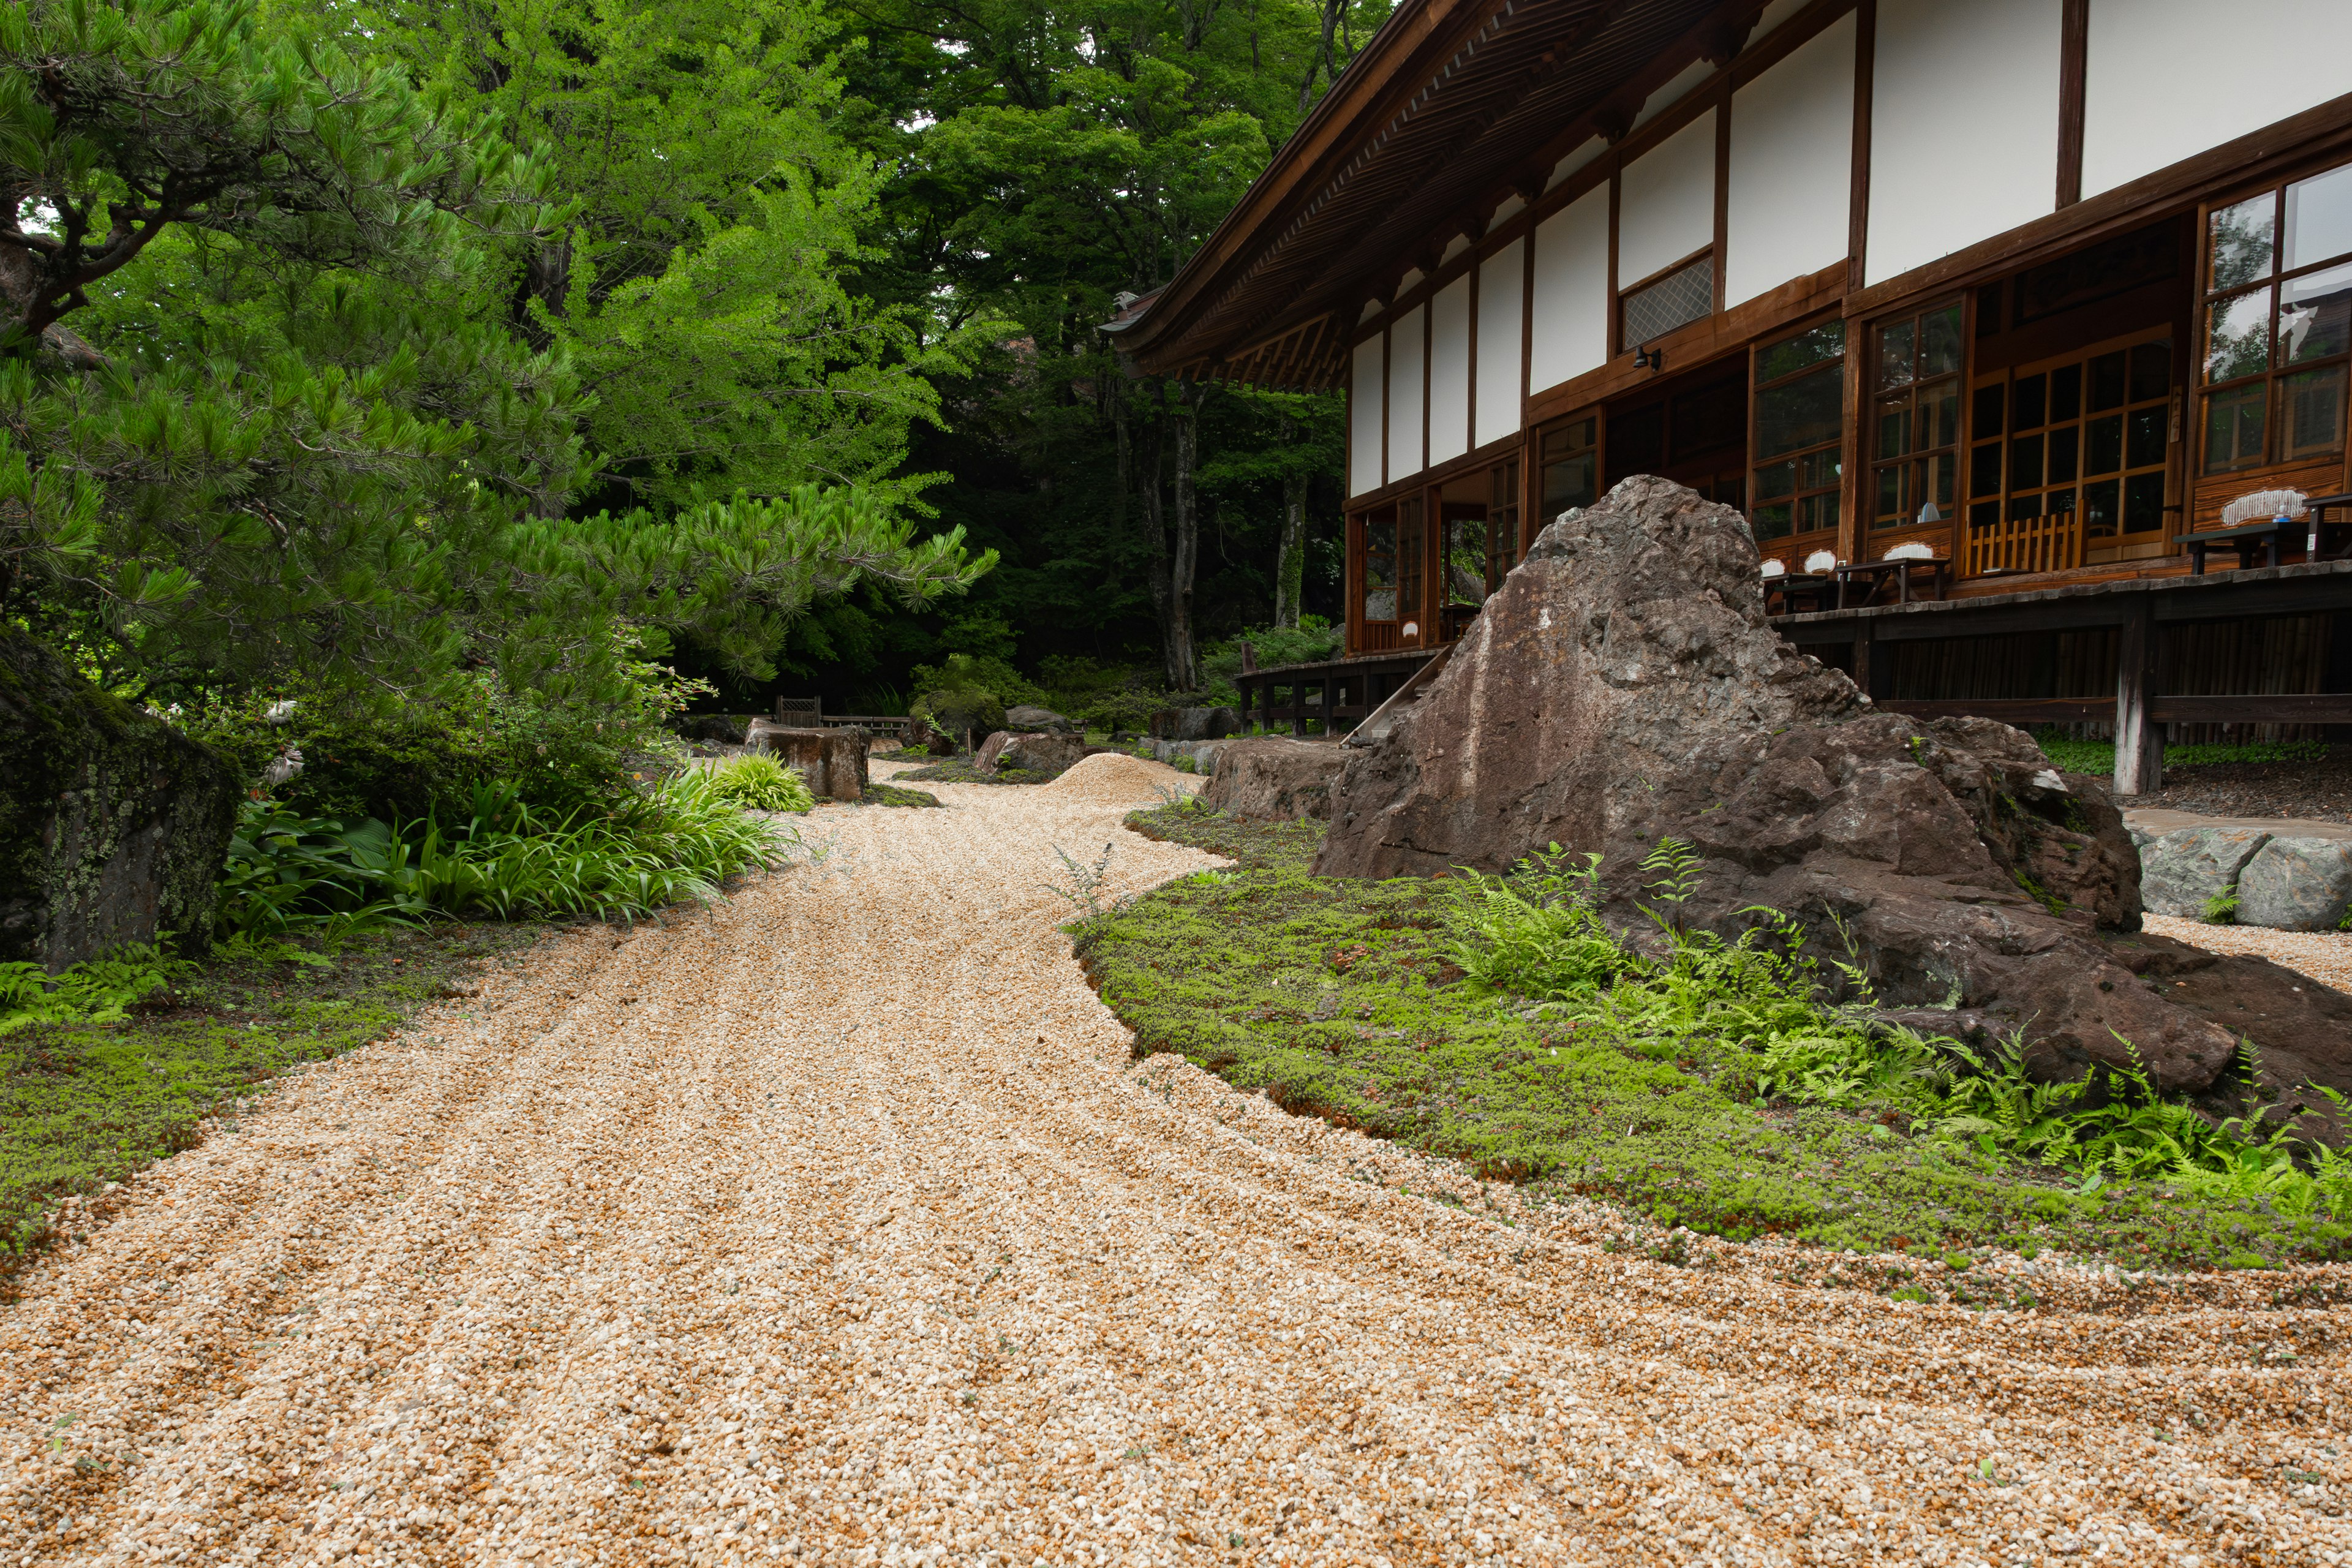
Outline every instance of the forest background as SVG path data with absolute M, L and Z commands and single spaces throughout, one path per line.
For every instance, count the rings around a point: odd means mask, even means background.
M 1098 330 L 1128 299 L 1164 284 L 1224 216 L 1386 14 L 1349 0 L 35 0 L 0 15 L 0 629 L 257 765 L 309 746 L 310 805 L 384 815 L 399 778 L 449 770 L 387 764 L 332 800 L 314 756 L 355 753 L 373 725 L 443 736 L 438 753 L 479 742 L 526 772 L 556 751 L 615 777 L 620 739 L 660 713 L 817 692 L 833 710 L 899 712 L 950 658 L 1013 700 L 1046 692 L 1102 722 L 1211 688 L 1255 627 L 1276 657 L 1321 652 L 1337 605 L 1341 409 L 1338 398 L 1135 379 Z

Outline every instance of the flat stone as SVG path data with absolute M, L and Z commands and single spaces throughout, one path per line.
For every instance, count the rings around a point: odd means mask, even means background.
M 2352 845 L 2336 839 L 2314 837 L 2273 837 L 2246 862 L 2238 878 L 2236 920 L 2239 924 L 2292 931 L 2332 931 L 2339 928 L 2352 901 Z
M 2141 848 L 2141 900 L 2148 912 L 2202 920 L 2209 902 L 2229 893 L 2236 885 L 2242 869 L 2273 837 L 2264 830 L 2242 827 L 2189 827 L 2163 835 Z

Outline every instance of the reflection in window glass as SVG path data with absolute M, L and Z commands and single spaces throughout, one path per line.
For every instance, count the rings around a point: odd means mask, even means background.
M 1839 438 L 1843 403 L 1843 369 L 1833 364 L 1756 394 L 1757 447 L 1759 457 L 1771 458 Z
M 2346 355 L 2352 354 L 2352 165 L 2346 165 L 2262 194 L 2210 215 L 2206 237 L 2206 330 L 2201 360 L 2207 392 L 2200 422 L 2205 445 L 2200 471 L 2213 475 L 2341 451 Z M 2277 384 L 2223 385 L 2261 375 Z
M 1751 471 L 1751 526 L 1759 542 L 1837 528 L 1844 409 L 1843 324 L 1829 322 L 1759 349 L 1756 359 L 1752 451 L 1762 462 Z
M 1539 522 L 1547 525 L 1567 510 L 1591 506 L 1596 499 L 1597 464 L 1597 420 L 1585 418 L 1547 430 L 1542 438 L 1542 511 Z
M 2340 355 L 2352 348 L 2352 264 L 2325 269 L 2288 280 L 2282 285 L 2278 332 L 2281 363 L 2292 364 Z
M 1922 320 L 1923 342 L 1920 355 L 1920 376 L 1925 377 L 1957 374 L 1961 367 L 1961 307 L 1956 303 L 1945 309 L 1929 314 Z
M 1364 606 L 1363 618 L 1367 621 L 1392 621 L 1396 618 L 1397 600 L 1395 579 L 1396 523 L 1392 515 L 1367 520 L 1365 525 Z
M 2091 409 L 2095 414 L 2121 406 L 2127 401 L 2128 356 L 2123 350 L 2095 357 L 2090 363 Z
M 2123 468 L 2124 420 L 2122 416 L 2110 416 L 2091 421 L 2087 426 L 2087 458 L 2084 471 L 2087 474 L 2112 473 Z
M 2209 396 L 2206 403 L 2205 472 L 2217 473 L 2257 466 L 2263 460 L 2265 386 L 2253 384 Z
M 1868 488 L 1874 529 L 1890 529 L 1953 517 L 1959 458 L 1958 448 L 1962 387 L 1958 373 L 1961 363 L 1960 305 L 1956 301 L 1904 320 L 1885 323 L 1876 330 L 1876 363 L 1882 393 L 1873 415 L 1872 472 Z M 1935 519 L 1920 515 L 1932 502 Z M 2019 415 L 2012 404 L 2012 427 Z
M 2049 433 L 2048 458 L 2048 482 L 2060 483 L 2074 479 L 2076 476 L 2081 428 L 2079 425 L 2066 425 L 2051 429 Z
M 1761 386 L 1811 367 L 1843 359 L 1844 338 L 1843 323 L 1832 321 L 1758 351 L 1756 364 L 1755 384 Z
M 2111 479 L 2091 483 L 2084 487 L 2081 500 L 2083 522 L 2086 538 L 2111 537 L 2117 533 L 2120 521 L 2120 481 Z
M 2204 365 L 2206 381 L 2215 383 L 2260 373 L 2269 367 L 2271 290 L 2266 288 L 2217 301 L 2209 307 Z
M 2280 378 L 2279 419 L 2282 461 L 2335 453 L 2342 445 L 2346 366 L 2339 364 Z
M 2210 290 L 2224 290 L 2267 278 L 2272 274 L 2276 204 L 2274 195 L 2267 193 L 2211 215 L 2209 242 Z
M 1918 334 L 1916 321 L 1905 321 L 1888 325 L 1881 331 L 1878 384 L 1883 389 L 1906 385 L 1914 379 Z
M 2169 412 L 2162 404 L 2132 411 L 2126 421 L 2126 467 L 2134 468 L 2160 464 L 2164 461 Z
M 2128 475 L 2124 483 L 2124 532 L 2141 533 L 2159 530 L 2163 525 L 2165 477 L 2160 471 Z
M 1447 604 L 1471 607 L 1482 604 L 1487 593 L 1487 522 L 1483 513 L 1475 517 L 1454 517 L 1445 520 L 1443 540 L 1442 585 Z
M 2346 166 L 2285 187 L 2284 251 L 2284 268 L 2291 271 L 2352 251 L 2352 166 Z

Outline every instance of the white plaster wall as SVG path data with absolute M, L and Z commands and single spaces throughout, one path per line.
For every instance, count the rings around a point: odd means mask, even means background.
M 1718 68 L 1707 60 L 1700 59 L 1691 63 L 1650 95 L 1637 112 L 1632 127 L 1637 129 L 1652 121 L 1714 76 Z
M 1609 357 L 1611 303 L 1608 297 L 1608 187 L 1603 184 L 1536 226 L 1528 390 L 1535 394 L 1604 364 Z
M 1383 362 L 1383 338 L 1378 333 L 1356 345 L 1353 353 L 1349 416 L 1349 488 L 1350 497 L 1377 489 L 1382 482 Z
M 1816 273 L 1848 254 L 1856 26 L 1850 13 L 1734 94 L 1731 108 L 1726 250 L 1726 309 L 1795 279 Z
M 2083 195 L 2099 194 L 2352 90 L 2352 0 L 2232 0 L 2220 7 L 2206 0 L 2090 0 L 2087 31 Z
M 1482 446 L 1519 430 L 1523 395 L 1524 239 L 1514 239 L 1480 263 L 1476 316 L 1476 385 L 1475 445 Z
M 1470 450 L 1471 330 L 1470 278 L 1466 273 L 1437 291 L 1431 302 L 1431 337 L 1429 385 L 1428 463 L 1433 467 Z
M 1394 482 L 1425 468 L 1423 453 L 1425 348 L 1423 307 L 1418 307 L 1398 318 L 1390 331 L 1388 390 L 1388 481 Z
M 1865 274 L 1871 284 L 1893 278 L 2054 210 L 2062 0 L 1878 0 Z
M 1618 280 L 1622 289 L 1711 244 L 1714 235 L 1716 115 L 1706 112 L 1626 167 L 1620 177 Z

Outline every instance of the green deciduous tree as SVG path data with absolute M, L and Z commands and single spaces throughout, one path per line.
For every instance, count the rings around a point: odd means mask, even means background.
M 759 471 L 776 482 L 766 494 L 671 492 L 676 504 L 565 521 L 567 503 L 605 467 L 588 416 L 601 406 L 564 340 L 517 331 L 513 284 L 577 216 L 544 155 L 518 153 L 455 89 L 356 63 L 330 38 L 267 27 L 238 0 L 47 0 L 6 13 L 0 29 L 0 186 L 18 193 L 0 241 L 0 273 L 28 279 L 0 366 L 0 611 L 92 654 L 108 676 L 158 689 L 267 680 L 293 671 L 378 693 L 423 693 L 487 663 L 545 701 L 623 703 L 628 646 L 667 632 L 697 637 L 734 670 L 763 676 L 791 619 L 816 597 L 868 579 L 912 606 L 970 584 L 991 561 L 968 559 L 956 532 L 924 541 L 878 497 L 812 485 L 779 458 Z

